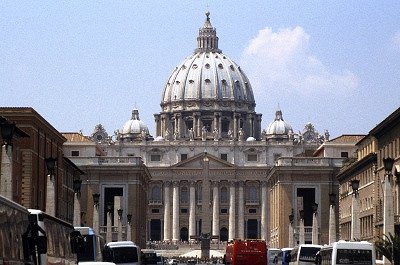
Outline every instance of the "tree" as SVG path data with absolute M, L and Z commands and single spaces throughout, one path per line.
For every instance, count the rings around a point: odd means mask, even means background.
M 400 265 L 400 236 L 396 234 L 394 235 L 393 236 L 390 232 L 389 235 L 383 235 L 383 237 L 374 242 L 377 252 L 381 254 L 389 260 L 392 264 L 396 265 Z

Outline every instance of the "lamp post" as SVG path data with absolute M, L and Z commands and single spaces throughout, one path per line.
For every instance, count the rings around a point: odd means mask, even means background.
M 390 234 L 394 235 L 394 224 L 393 201 L 392 180 L 393 176 L 392 174 L 392 170 L 394 163 L 394 159 L 389 157 L 383 159 L 384 168 L 385 172 L 383 184 L 384 186 L 383 194 L 384 196 L 383 209 L 383 234 L 387 236 Z M 384 257 L 384 264 L 389 264 L 390 262 Z M 392 256 L 393 254 L 393 244 L 392 246 Z M 392 258 L 393 261 L 393 255 Z
M 289 216 L 289 245 L 287 246 L 292 247 L 294 246 L 294 229 L 293 225 L 294 217 L 294 212 L 293 207 L 291 213 Z
M 305 237 L 304 220 L 304 210 L 300 210 L 299 212 L 300 216 L 300 220 L 299 235 L 299 244 L 305 244 Z
M 111 202 L 110 201 L 107 205 L 107 222 L 106 229 L 106 242 L 112 242 L 112 209 L 113 207 Z
M 2 122 L 0 124 L 1 132 L 1 136 L 3 140 L 1 162 L 1 172 L 0 179 L 1 177 L 0 186 L 0 194 L 11 200 L 13 196 L 13 183 L 12 178 L 13 180 L 12 167 L 12 145 L 11 141 L 13 137 L 16 127 L 15 123 Z
M 319 228 L 317 216 L 318 206 L 317 202 L 312 205 L 313 215 L 312 232 L 312 244 L 319 244 Z
M 93 201 L 93 224 L 92 224 L 94 231 L 98 234 L 100 234 L 99 219 L 99 209 L 98 209 L 100 198 L 100 194 L 98 193 L 94 193 L 93 195 L 92 193 Z
M 57 158 L 53 158 L 52 156 L 50 157 L 45 159 L 45 162 L 48 174 L 47 175 L 46 196 L 46 212 L 50 215 L 55 216 L 56 209 L 55 198 L 56 200 L 55 193 L 55 171 L 57 160 Z
M 127 214 L 127 240 L 130 241 L 131 241 L 131 226 L 132 214 Z
M 335 210 L 336 198 L 336 194 L 334 193 L 330 193 L 329 196 L 330 207 L 329 218 L 329 243 L 332 243 L 337 241 L 336 236 L 336 221 Z
M 80 226 L 81 224 L 81 206 L 80 202 L 81 188 L 82 180 L 80 179 L 74 179 L 73 181 L 74 199 L 74 214 L 73 225 L 76 226 Z
M 117 210 L 118 216 L 118 241 L 122 241 L 122 219 L 123 209 L 119 209 Z
M 351 213 L 352 211 L 351 224 L 351 240 L 359 240 L 360 238 L 360 234 L 359 213 L 359 207 L 358 196 L 359 182 L 361 182 L 357 179 L 352 179 L 350 183 L 351 187 L 353 191 L 352 198 L 352 208 Z

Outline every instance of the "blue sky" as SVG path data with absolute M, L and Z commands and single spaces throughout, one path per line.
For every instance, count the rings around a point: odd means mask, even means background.
M 282 109 L 284 119 L 291 124 L 295 132 L 302 131 L 306 122 L 312 122 L 320 133 L 328 128 L 332 138 L 344 134 L 366 134 L 377 124 L 399 107 L 400 86 L 400 1 L 224 1 L 202 1 L 198 0 L 174 1 L 149 0 L 141 1 L 0 1 L 0 106 L 32 107 L 60 132 L 70 132 L 82 130 L 84 134 L 91 134 L 96 124 L 101 123 L 110 135 L 130 119 L 132 108 L 138 107 L 141 119 L 149 126 L 150 134 L 155 135 L 153 114 L 159 112 L 161 96 L 165 83 L 175 67 L 195 50 L 198 30 L 204 23 L 206 10 L 210 11 L 211 24 L 217 29 L 220 50 L 240 65 L 250 79 L 256 99 L 256 111 L 263 114 L 262 128 L 266 128 L 273 119 L 278 105 Z

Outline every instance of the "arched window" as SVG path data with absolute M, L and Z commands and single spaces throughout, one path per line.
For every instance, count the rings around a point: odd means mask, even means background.
M 151 200 L 156 201 L 161 201 L 161 190 L 159 186 L 154 186 L 151 191 Z
M 257 201 L 258 199 L 258 189 L 254 186 L 248 186 L 247 189 L 247 200 L 250 201 Z
M 180 194 L 180 203 L 188 203 L 188 188 L 186 186 L 182 186 L 184 187 L 181 187 Z
M 220 193 L 220 202 L 223 203 L 227 203 L 228 201 L 228 192 L 227 187 L 222 187 L 220 191 L 221 195 Z

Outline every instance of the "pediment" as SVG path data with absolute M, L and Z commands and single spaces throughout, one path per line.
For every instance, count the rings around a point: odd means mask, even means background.
M 171 168 L 179 169 L 183 168 L 192 169 L 202 169 L 205 161 L 203 160 L 208 159 L 210 169 L 222 169 L 224 168 L 229 169 L 227 168 L 232 169 L 236 167 L 232 164 L 226 161 L 214 156 L 207 153 L 201 153 L 197 155 L 189 158 L 176 164 L 171 166 Z

